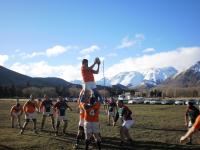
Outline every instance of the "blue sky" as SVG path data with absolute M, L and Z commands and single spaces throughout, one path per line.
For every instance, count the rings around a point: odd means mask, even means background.
M 105 73 L 108 78 L 120 72 L 147 69 L 153 67 L 161 67 L 172 66 L 181 71 L 187 68 L 200 59 L 200 1 L 196 0 L 127 0 L 123 1 L 117 0 L 44 0 L 18 0 L 14 1 L 8 0 L 2 0 L 0 7 L 0 64 L 11 69 L 27 75 L 46 77 L 51 76 L 60 77 L 68 81 L 77 79 L 81 79 L 80 70 L 81 58 L 88 58 L 91 64 L 96 56 L 100 57 L 105 63 Z M 101 72 L 96 78 L 99 79 L 102 77 L 102 67 Z

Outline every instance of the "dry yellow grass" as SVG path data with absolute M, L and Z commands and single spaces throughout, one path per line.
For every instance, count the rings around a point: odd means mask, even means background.
M 185 106 L 165 105 L 128 105 L 133 110 L 135 121 L 134 127 L 130 129 L 131 136 L 132 136 L 134 141 L 133 145 L 129 145 L 122 147 L 119 146 L 120 141 L 119 136 L 119 123 L 117 127 L 107 126 L 105 113 L 102 109 L 101 113 L 101 132 L 103 139 L 102 145 L 102 149 L 175 149 L 200 149 L 200 133 L 195 134 L 194 139 L 194 145 L 180 145 L 179 140 L 180 136 L 184 134 L 186 130 L 184 126 L 184 116 Z M 72 149 L 74 144 L 77 130 L 78 119 L 78 115 L 76 107 L 76 103 L 72 103 L 68 104 L 73 107 L 73 111 L 68 113 L 69 119 L 69 125 L 67 130 L 68 134 L 55 137 L 53 132 L 51 132 L 51 128 L 50 119 L 47 119 L 46 128 L 47 132 L 39 132 L 38 135 L 33 133 L 31 123 L 28 127 L 28 130 L 25 130 L 24 135 L 19 135 L 19 128 L 10 128 L 9 112 L 10 108 L 16 101 L 4 100 L 0 100 L 0 149 L 21 150 L 63 150 Z M 38 114 L 38 121 L 37 126 L 40 127 L 41 119 L 41 114 Z M 81 144 L 80 149 L 84 149 L 84 144 Z

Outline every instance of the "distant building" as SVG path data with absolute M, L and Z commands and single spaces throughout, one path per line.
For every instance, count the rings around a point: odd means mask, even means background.
M 142 92 L 138 91 L 135 91 L 135 97 L 141 97 L 142 96 Z

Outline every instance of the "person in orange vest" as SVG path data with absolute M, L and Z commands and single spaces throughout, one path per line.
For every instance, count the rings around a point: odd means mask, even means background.
M 94 77 L 94 74 L 98 74 L 99 73 L 100 63 L 101 63 L 99 58 L 97 57 L 94 62 L 91 66 L 88 66 L 88 61 L 87 59 L 83 59 L 82 61 L 81 72 L 83 80 L 83 90 L 93 90 L 94 94 L 96 98 L 97 100 L 98 98 L 101 103 L 103 102 L 103 100 L 100 94 L 97 89 Z M 97 68 L 95 71 L 94 68 L 97 63 Z M 82 102 L 82 97 L 81 100 Z
M 101 149 L 101 143 L 100 130 L 99 117 L 100 103 L 95 97 L 92 90 L 86 90 L 84 94 L 85 94 L 84 98 L 87 99 L 83 102 L 79 104 L 81 104 L 80 106 L 84 111 L 84 122 L 85 140 L 85 149 L 87 150 L 89 147 L 90 142 L 91 144 L 91 137 L 94 136 L 94 139 L 95 137 L 99 149 Z
M 81 108 L 81 104 L 80 97 L 82 97 L 84 93 L 84 92 L 83 88 L 80 92 L 80 93 L 79 97 L 77 101 L 79 110 L 79 119 L 78 128 L 78 132 L 76 138 L 76 143 L 74 147 L 74 148 L 78 148 L 79 142 L 81 139 L 85 139 L 84 128 L 84 111 L 82 107 Z
M 19 102 L 19 100 L 18 98 L 15 105 L 11 107 L 10 113 L 11 119 L 11 127 L 14 128 L 14 121 L 16 117 L 18 124 L 19 128 L 21 128 L 21 120 L 20 122 L 21 118 L 20 120 L 22 113 L 23 115 L 23 109 Z
M 31 120 L 33 121 L 34 127 L 34 133 L 38 134 L 37 133 L 36 126 L 37 121 L 36 117 L 37 113 L 36 111 L 40 110 L 39 109 L 36 101 L 35 101 L 33 96 L 31 95 L 29 100 L 24 104 L 23 109 L 23 110 L 25 114 L 25 121 L 22 128 L 20 132 L 20 134 L 24 134 L 23 133 L 27 125 L 30 121 Z

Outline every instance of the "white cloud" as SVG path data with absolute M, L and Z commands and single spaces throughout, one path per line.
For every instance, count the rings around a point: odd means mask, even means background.
M 46 50 L 46 53 L 48 57 L 55 56 L 59 55 L 65 52 L 70 49 L 71 49 L 71 46 L 65 47 L 58 45 L 55 46 Z
M 188 68 L 195 63 L 200 60 L 200 47 L 187 47 L 183 48 L 180 48 L 173 50 L 165 52 L 162 52 L 150 55 L 145 55 L 137 57 L 131 57 L 121 60 L 120 63 L 116 64 L 112 66 L 106 70 L 106 75 L 107 77 L 111 77 L 121 72 L 130 71 L 137 71 L 154 67 L 163 67 L 172 66 L 176 68 L 179 72 L 184 70 Z
M 66 81 L 70 81 L 78 79 L 82 80 L 81 79 L 80 64 L 72 66 L 73 65 L 68 65 L 52 66 L 48 64 L 48 63 L 44 61 L 39 61 L 41 62 L 33 63 L 23 64 L 18 62 L 12 65 L 10 68 L 11 69 L 15 71 L 29 76 L 36 77 L 59 77 L 65 79 Z
M 88 48 L 83 49 L 79 52 L 84 55 L 85 55 L 93 52 L 100 49 L 97 45 L 93 45 Z
M 32 58 L 38 56 L 45 55 L 45 53 L 43 52 L 32 52 L 31 54 L 27 54 L 26 57 L 28 58 Z
M 9 59 L 8 55 L 0 55 L 0 65 L 4 65 L 5 62 Z
M 129 37 L 124 37 L 122 40 L 120 45 L 116 47 L 118 48 L 117 49 L 129 48 L 135 46 L 135 45 L 140 43 L 140 42 L 144 40 L 144 35 L 142 34 L 136 34 L 134 38 L 132 39 L 127 38 Z
M 143 53 L 154 52 L 156 50 L 153 48 L 147 48 L 143 50 Z
M 107 69 L 105 71 L 105 76 L 107 77 L 111 77 L 121 72 L 130 71 L 137 71 L 146 69 L 154 67 L 161 67 L 172 66 L 179 70 L 177 71 L 182 71 L 188 68 L 195 63 L 200 60 L 200 47 L 182 47 L 184 48 L 180 48 L 173 50 L 167 51 L 154 54 L 145 54 L 141 56 L 134 57 L 130 57 L 122 60 L 117 64 L 115 64 Z M 10 68 L 11 69 L 26 75 L 37 77 L 60 77 L 66 80 L 67 81 L 77 80 L 82 80 L 80 69 L 81 64 L 81 60 L 78 64 L 72 65 L 68 65 L 70 64 L 56 66 L 56 65 L 53 66 L 44 61 L 39 61 L 41 62 L 32 63 L 26 62 L 28 63 L 24 64 L 18 62 L 12 65 Z M 8 56 L 6 55 L 0 55 L 0 64 L 3 64 L 7 59 L 8 61 Z M 96 80 L 102 78 L 102 68 L 103 66 L 101 64 L 100 72 L 98 75 L 94 75 Z M 102 56 L 101 60 L 105 59 Z M 106 63 L 106 59 L 104 63 Z

